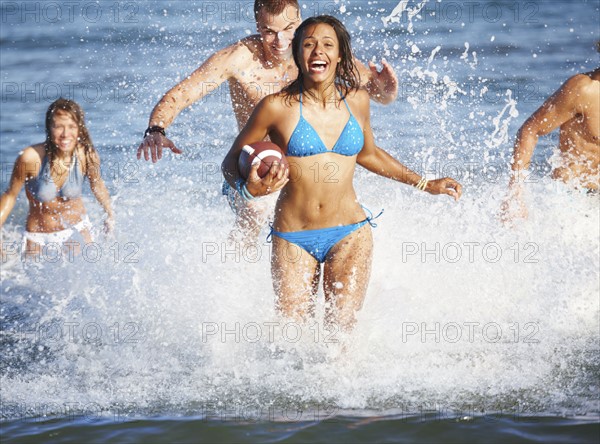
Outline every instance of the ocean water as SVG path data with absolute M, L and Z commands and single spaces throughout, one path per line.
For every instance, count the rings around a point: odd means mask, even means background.
M 44 138 L 44 110 L 60 95 L 76 100 L 86 109 L 89 130 L 103 160 L 103 176 L 113 197 L 117 226 L 113 238 L 101 237 L 75 260 L 47 250 L 42 266 L 24 270 L 17 252 L 28 207 L 23 192 L 4 228 L 0 297 L 0 431 L 5 442 L 599 442 L 600 219 L 598 198 L 575 192 L 548 178 L 558 138 L 557 132 L 539 139 L 527 193 L 530 217 L 511 229 L 499 223 L 498 212 L 506 191 L 508 166 L 515 133 L 524 120 L 571 75 L 597 68 L 600 58 L 593 45 L 599 37 L 599 1 L 338 1 L 302 1 L 304 16 L 330 12 L 341 18 L 352 33 L 355 53 L 362 61 L 388 59 L 400 78 L 399 100 L 388 106 L 372 105 L 372 123 L 378 144 L 411 167 L 432 177 L 454 176 L 465 186 L 461 202 L 425 194 L 358 169 L 355 184 L 361 203 L 375 212 L 386 209 L 374 231 L 373 271 L 366 300 L 351 338 L 322 327 L 322 308 L 308 328 L 278 320 L 274 311 L 267 242 L 235 251 L 224 244 L 234 218 L 220 191 L 220 162 L 237 134 L 227 89 L 223 87 L 180 114 L 168 134 L 185 152 L 154 165 L 134 159 L 152 108 L 166 90 L 200 65 L 211 53 L 255 31 L 251 2 L 198 1 L 2 2 L 0 34 L 1 94 L 0 142 L 3 191 L 19 150 Z M 87 189 L 86 205 L 95 226 L 102 227 L 102 211 Z

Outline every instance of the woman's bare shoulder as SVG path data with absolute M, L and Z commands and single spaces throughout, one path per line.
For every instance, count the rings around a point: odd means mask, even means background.
M 22 150 L 19 155 L 19 159 L 21 162 L 28 163 L 40 162 L 46 156 L 45 149 L 45 143 L 38 143 L 40 144 L 35 144 L 27 147 Z
M 356 89 L 351 91 L 346 95 L 346 100 L 355 116 L 358 117 L 360 116 L 363 120 L 369 117 L 370 111 L 370 99 L 369 95 L 367 91 L 363 89 Z
M 354 103 L 359 104 L 369 103 L 370 98 L 368 93 L 365 89 L 361 88 L 359 89 L 354 89 L 349 91 L 346 97 L 347 99 L 348 100 Z
M 289 111 L 293 105 L 295 99 L 290 100 L 290 97 L 286 93 L 282 92 L 276 92 L 278 93 L 270 94 L 263 98 L 259 104 L 262 110 L 266 112 L 280 113 Z

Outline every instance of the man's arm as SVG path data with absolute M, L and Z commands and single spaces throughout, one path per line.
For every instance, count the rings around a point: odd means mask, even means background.
M 368 68 L 355 58 L 354 61 L 361 78 L 361 84 L 369 94 L 370 98 L 375 101 L 386 105 L 396 100 L 398 92 L 398 80 L 393 68 L 389 65 L 385 59 L 382 59 L 382 68 L 379 72 L 376 66 L 373 62 L 369 62 Z
M 216 89 L 224 82 L 232 77 L 240 61 L 243 45 L 239 42 L 217 52 L 210 57 L 197 69 L 189 76 L 168 91 L 153 109 L 149 121 L 149 128 L 158 127 L 165 129 L 169 127 L 180 112 Z M 151 155 L 153 163 L 162 157 L 162 150 L 165 146 L 178 155 L 182 152 L 165 136 L 159 130 L 147 134 L 138 149 L 136 158 L 140 159 L 143 152 L 145 160 L 149 160 Z
M 522 191 L 522 185 L 525 179 L 522 171 L 528 169 L 534 151 L 540 136 L 550 133 L 577 115 L 577 103 L 583 79 L 579 74 L 568 80 L 531 115 L 518 130 L 514 146 L 511 168 L 512 172 L 509 183 L 509 193 L 501 208 L 501 218 L 505 224 L 516 218 L 527 218 L 528 211 L 523 200 Z
M 570 120 L 577 114 L 577 100 L 580 92 L 582 79 L 579 74 L 568 80 L 537 110 L 528 118 L 518 131 L 514 147 L 512 165 L 513 173 L 528 168 L 536 145 L 540 136 L 548 134 L 561 126 L 561 125 Z

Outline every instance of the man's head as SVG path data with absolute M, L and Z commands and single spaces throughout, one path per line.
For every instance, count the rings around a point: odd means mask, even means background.
M 261 36 L 264 50 L 270 57 L 276 61 L 280 61 L 289 60 L 292 55 L 291 43 L 296 29 L 301 24 L 300 9 L 297 0 L 255 0 L 254 7 L 254 12 L 258 31 Z

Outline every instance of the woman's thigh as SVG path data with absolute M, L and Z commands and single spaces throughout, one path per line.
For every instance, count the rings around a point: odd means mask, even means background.
M 327 305 L 328 321 L 339 323 L 338 327 L 344 330 L 351 329 L 355 321 L 355 313 L 362 308 L 370 277 L 373 246 L 372 233 L 370 225 L 366 224 L 341 240 L 332 248 L 327 257 L 324 268 L 324 289 Z
M 284 316 L 303 321 L 308 315 L 312 315 L 314 311 L 314 305 L 320 277 L 320 265 L 313 256 L 297 245 L 273 235 L 271 269 L 274 288 L 277 299 L 277 307 Z

